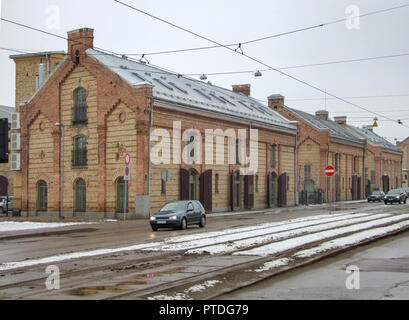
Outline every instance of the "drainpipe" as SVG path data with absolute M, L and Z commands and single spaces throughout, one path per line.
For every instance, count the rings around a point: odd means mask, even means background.
M 365 148 L 366 148 L 365 146 L 363 150 L 363 154 L 362 171 L 362 183 L 361 195 L 361 201 L 364 198 L 363 195 L 366 195 L 366 182 L 367 184 L 365 173 Z
M 150 156 L 151 150 L 151 135 L 153 124 L 153 101 L 151 101 L 151 105 L 150 122 L 149 135 L 148 140 L 149 138 L 148 147 L 148 162 L 149 160 L 148 167 L 148 187 L 149 205 L 149 218 L 151 214 L 150 210 L 151 206 L 151 154 Z
M 328 204 L 330 200 L 329 196 L 330 188 L 330 178 L 328 177 L 326 177 L 327 181 L 327 204 Z M 329 163 L 329 151 L 330 147 L 328 142 L 327 147 L 327 164 L 326 164 L 328 167 Z
M 47 79 L 50 74 L 50 61 L 49 56 L 50 55 L 46 54 L 46 61 L 47 75 Z
M 298 149 L 299 129 L 299 122 L 297 121 L 291 121 L 291 123 L 295 125 L 297 127 L 295 145 L 294 165 L 294 194 L 295 206 L 298 206 L 299 202 L 298 193 L 298 170 L 297 166 L 298 162 Z

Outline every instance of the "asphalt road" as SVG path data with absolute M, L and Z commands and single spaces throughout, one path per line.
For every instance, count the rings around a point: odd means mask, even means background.
M 218 298 L 236 300 L 246 299 L 253 300 L 276 300 L 299 299 L 303 300 L 314 299 L 367 299 L 371 300 L 388 299 L 400 299 L 409 300 L 409 231 L 405 233 L 378 241 L 369 245 L 363 246 L 335 257 L 325 259 L 320 262 L 275 276 L 258 284 L 245 288 Z M 359 268 L 360 279 L 359 284 L 360 289 L 346 289 L 347 278 L 352 274 L 346 274 L 346 266 L 354 265 Z
M 336 229 L 340 235 L 347 235 L 377 225 L 381 227 L 393 220 L 409 222 L 409 205 L 385 206 L 381 204 L 361 203 L 337 203 L 337 211 L 328 216 L 308 217 L 329 214 L 324 206 L 277 209 L 264 212 L 224 214 L 209 216 L 206 228 L 192 226 L 185 230 L 162 230 L 152 233 L 147 220 L 122 221 L 111 222 L 101 221 L 92 224 L 47 230 L 23 231 L 9 233 L 0 231 L 0 266 L 4 266 L 0 274 L 0 299 L 149 299 L 174 298 L 211 299 L 236 288 L 253 283 L 272 275 L 282 269 L 265 269 L 265 265 L 276 258 L 275 250 L 281 250 L 279 256 L 291 258 L 298 250 L 317 246 L 319 241 L 335 239 L 332 228 Z M 323 297 L 344 298 L 342 283 L 336 284 L 341 288 L 338 292 L 328 285 L 333 280 L 346 281 L 345 267 L 338 267 L 337 272 L 343 274 L 323 273 L 322 285 L 327 287 L 328 294 L 323 290 Z M 46 266 L 57 265 L 61 273 L 61 287 L 56 292 L 45 287 Z M 283 280 L 282 288 L 296 288 L 288 293 L 288 297 L 319 298 L 312 294 L 321 292 L 311 284 L 311 290 L 303 295 L 296 285 L 287 286 L 287 281 Z M 224 297 L 231 299 L 256 299 L 258 293 L 249 297 L 254 287 Z M 362 263 L 362 275 L 366 274 L 365 268 L 381 265 L 366 257 Z M 85 256 L 78 256 L 78 252 L 120 248 L 120 250 L 106 251 Z M 387 262 L 405 257 L 396 250 L 385 258 Z M 284 270 L 303 264 L 305 260 L 301 258 L 292 261 Z M 306 273 L 330 258 L 306 268 L 299 268 L 297 272 Z M 261 253 L 247 255 L 242 252 L 259 248 L 263 248 Z M 57 260 L 60 254 L 75 254 L 73 258 Z M 264 246 L 268 246 L 265 241 L 275 242 L 267 255 Z M 212 245 L 223 250 L 213 254 L 208 254 Z M 297 241 L 310 241 L 308 245 L 293 241 L 294 235 L 298 235 Z M 292 223 L 288 219 L 302 218 L 305 222 Z M 286 221 L 271 226 L 259 224 Z M 363 277 L 361 292 L 366 291 Z M 378 241 L 373 244 L 375 249 L 382 242 Z M 281 248 L 286 240 L 288 248 Z M 274 299 L 266 296 L 259 299 Z M 282 275 L 273 277 L 280 280 Z M 15 261 L 19 266 L 11 266 Z M 306 276 L 304 282 L 312 277 Z M 405 280 L 399 279 L 395 284 Z M 285 295 L 276 297 L 282 299 Z
M 110 222 L 98 221 L 92 224 L 61 228 L 52 230 L 48 229 L 18 232 L 0 232 L 0 262 L 17 261 L 46 257 L 52 255 L 61 254 L 78 251 L 120 247 L 140 243 L 158 241 L 171 237 L 219 230 L 268 222 L 272 222 L 314 215 L 327 214 L 328 211 L 320 207 L 311 206 L 307 209 L 301 207 L 295 208 L 269 210 L 266 215 L 262 213 L 252 214 L 239 214 L 233 215 L 227 214 L 209 215 L 206 227 L 202 229 L 197 226 L 191 226 L 186 230 L 160 229 L 156 232 L 152 232 L 148 220 L 134 220 Z M 11 235 L 18 235 L 23 237 L 15 239 L 6 239 Z M 14 218 L 6 220 L 20 221 L 25 221 L 25 218 Z M 348 206 L 357 207 L 356 203 Z M 51 231 L 57 234 L 47 234 Z M 5 220 L 0 218 L 0 222 Z M 41 234 L 44 231 L 46 235 Z

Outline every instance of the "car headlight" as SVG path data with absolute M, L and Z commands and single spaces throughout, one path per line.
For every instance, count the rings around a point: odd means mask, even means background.
M 150 218 L 151 221 L 156 221 L 156 217 L 152 216 Z
M 173 220 L 177 220 L 177 216 L 172 216 L 168 219 Z

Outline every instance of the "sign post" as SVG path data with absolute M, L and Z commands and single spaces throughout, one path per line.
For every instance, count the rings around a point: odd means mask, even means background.
M 328 180 L 327 191 L 329 206 L 329 210 L 331 214 L 332 209 L 331 200 L 330 202 L 329 193 L 330 187 L 329 187 L 331 182 L 331 178 L 335 173 L 335 168 L 332 166 L 330 165 L 326 167 L 324 171 L 327 176 L 329 177 Z
M 130 178 L 130 170 L 129 166 L 130 162 L 130 155 L 127 153 L 125 157 L 124 176 L 124 220 L 126 220 L 127 211 L 128 203 L 128 182 Z

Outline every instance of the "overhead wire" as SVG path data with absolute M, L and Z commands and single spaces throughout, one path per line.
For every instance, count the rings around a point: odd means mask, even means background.
M 395 121 L 395 120 L 372 111 L 368 109 L 337 96 L 322 89 L 316 86 L 289 74 L 288 74 L 281 70 L 279 70 L 258 59 L 252 57 L 244 53 L 240 53 L 231 48 L 224 45 L 216 41 L 180 26 L 142 10 L 121 1 L 117 0 L 112 0 L 124 6 L 148 16 L 154 19 L 162 22 L 185 32 L 193 35 L 202 39 L 220 46 L 237 54 L 237 53 L 249 59 L 277 72 L 296 81 L 312 88 L 320 92 L 325 94 L 351 105 L 383 118 Z M 399 8 L 409 7 L 409 4 L 387 9 L 382 10 L 378 10 L 376 13 L 384 12 Z M 374 13 L 369 13 L 362 16 L 367 16 Z M 402 126 L 409 127 L 401 123 Z M 347 19 L 341 19 L 345 21 Z

